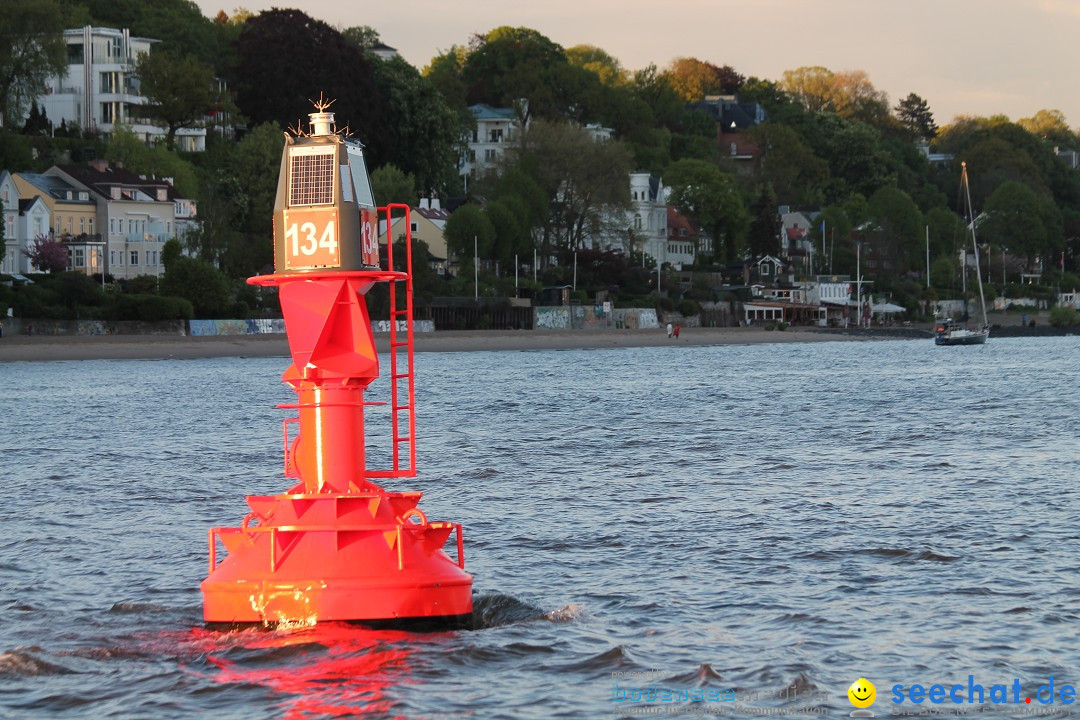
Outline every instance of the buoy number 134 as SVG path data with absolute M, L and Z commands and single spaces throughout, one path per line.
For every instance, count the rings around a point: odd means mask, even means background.
M 285 239 L 293 257 L 306 256 L 313 259 L 317 254 L 322 258 L 336 258 L 338 245 L 334 220 L 328 219 L 321 232 L 315 223 L 310 221 L 301 223 L 295 222 L 288 225 L 285 231 Z

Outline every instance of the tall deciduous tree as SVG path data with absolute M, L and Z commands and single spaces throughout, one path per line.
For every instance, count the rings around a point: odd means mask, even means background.
M 609 86 L 618 86 L 626 84 L 629 79 L 629 74 L 622 67 L 618 60 L 605 51 L 595 46 L 589 45 L 578 45 L 565 50 L 565 54 L 569 63 L 594 73 L 602 84 Z
M 365 155 L 373 167 L 383 164 L 389 142 L 385 101 L 375 82 L 375 68 L 368 54 L 325 23 L 314 19 L 297 10 L 272 9 L 249 19 L 244 25 L 236 44 L 237 62 L 234 85 L 240 110 L 253 124 L 271 122 L 283 128 L 300 123 L 303 130 L 307 128 L 307 115 L 315 110 L 311 102 L 322 96 L 336 101 L 331 108 L 339 127 L 347 127 L 367 148 Z
M 23 114 L 35 98 L 44 92 L 46 80 L 51 76 L 63 74 L 67 66 L 66 48 L 62 36 L 64 21 L 61 9 L 54 0 L 6 0 L 0 13 L 4 29 L 0 33 L 0 118 L 7 129 L 22 126 Z
M 739 246 L 747 224 L 747 211 L 733 175 L 724 173 L 716 166 L 708 162 L 694 159 L 684 159 L 672 164 L 665 175 L 665 181 L 672 190 L 670 200 L 677 209 L 709 232 L 713 240 L 713 253 L 718 256 L 722 248 L 724 257 L 729 263 L 737 259 Z
M 881 258 L 892 263 L 893 272 L 898 275 L 910 269 L 918 269 L 923 266 L 924 248 L 924 226 L 922 214 L 911 198 L 903 191 L 893 187 L 882 187 L 869 198 L 869 213 L 879 232 L 881 241 L 875 249 Z
M 998 187 L 986 202 L 985 211 L 987 218 L 979 228 L 980 239 L 1006 247 L 1011 253 L 1024 256 L 1029 267 L 1036 256 L 1048 256 L 1058 252 L 1061 245 L 1061 219 L 1060 214 L 1046 196 L 1041 196 L 1023 183 L 1007 180 Z
M 887 94 L 874 88 L 865 71 L 834 72 L 821 66 L 805 67 L 785 71 L 780 82 L 781 89 L 811 112 L 831 111 L 847 118 L 878 124 L 888 117 L 888 107 Z
M 448 251 L 457 257 L 463 269 L 468 265 L 470 270 L 474 258 L 490 258 L 494 245 L 495 233 L 490 221 L 477 205 L 467 204 L 456 209 L 447 221 L 444 231 Z
M 566 76 L 562 71 L 570 67 L 562 48 L 542 34 L 529 28 L 502 26 L 476 38 L 476 47 L 468 56 L 462 70 L 462 77 L 468 89 L 469 104 L 484 103 L 502 107 L 512 107 L 520 99 L 528 99 L 528 114 L 549 119 L 563 116 L 568 106 L 565 87 L 559 81 Z
M 928 142 L 936 137 L 938 129 L 927 101 L 915 93 L 911 93 L 894 107 L 899 124 L 913 136 L 924 140 Z
M 458 145 L 466 130 L 460 117 L 448 104 L 430 80 L 420 75 L 418 71 L 400 57 L 378 62 L 375 68 L 376 85 L 385 101 L 388 116 L 395 119 L 388 126 L 385 134 L 388 144 L 382 151 L 381 156 L 391 159 L 398 168 L 414 176 L 417 189 L 424 195 L 445 194 L 457 178 Z
M 166 146 L 174 150 L 177 130 L 204 127 L 208 116 L 212 113 L 223 110 L 231 103 L 216 89 L 212 69 L 190 56 L 178 57 L 166 51 L 139 54 L 136 64 L 136 73 L 141 81 L 141 91 L 148 101 L 141 108 L 148 118 L 162 124 L 166 129 Z
M 751 220 L 748 232 L 748 247 L 753 258 L 773 254 L 777 251 L 780 243 L 781 221 L 778 212 L 777 197 L 770 183 L 765 183 L 758 186 L 754 201 L 751 210 Z
M 745 78 L 728 65 L 720 66 L 694 58 L 681 57 L 674 60 L 665 73 L 670 80 L 672 86 L 685 102 L 694 103 L 702 101 L 707 94 L 734 94 L 739 90 Z
M 776 202 L 792 206 L 813 207 L 819 204 L 823 198 L 822 190 L 829 178 L 829 168 L 827 163 L 816 155 L 789 126 L 769 122 L 753 127 L 747 133 L 757 148 L 754 159 L 755 178 L 760 182 L 768 183 L 775 193 Z
M 371 172 L 372 189 L 376 205 L 383 206 L 393 203 L 402 203 L 413 206 L 417 203 L 417 198 L 415 178 L 410 174 L 404 172 L 394 164 L 387 164 Z
M 1080 141 L 1075 133 L 1071 131 L 1062 112 L 1058 110 L 1043 109 L 1036 112 L 1033 117 L 1018 119 L 1017 124 L 1032 134 L 1048 142 L 1067 147 L 1076 147 Z
M 625 147 L 617 141 L 597 142 L 582 128 L 570 124 L 538 120 L 533 122 L 518 145 L 505 154 L 508 163 L 524 162 L 530 168 L 548 198 L 548 211 L 541 226 L 541 248 L 547 252 L 554 249 L 571 249 L 586 246 L 586 239 L 610 234 L 612 226 L 630 207 L 628 175 L 630 168 L 630 156 Z

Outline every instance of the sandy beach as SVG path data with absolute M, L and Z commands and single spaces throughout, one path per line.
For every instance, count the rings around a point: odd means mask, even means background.
M 416 352 L 517 351 L 666 346 L 679 347 L 732 344 L 812 342 L 909 338 L 913 335 L 892 335 L 878 331 L 844 332 L 817 328 L 789 328 L 784 331 L 767 331 L 761 328 L 684 328 L 678 340 L 668 338 L 664 329 L 624 330 L 440 331 L 416 334 Z M 284 335 L 261 335 L 198 337 L 150 335 L 76 336 L 5 336 L 0 341 L 0 362 L 81 360 L 86 359 L 149 359 L 231 357 L 286 357 L 288 353 L 287 341 Z M 376 334 L 376 343 L 383 350 L 388 337 L 384 334 Z

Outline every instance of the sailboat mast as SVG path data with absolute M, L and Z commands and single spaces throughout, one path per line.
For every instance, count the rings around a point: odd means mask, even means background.
M 966 162 L 962 162 L 962 182 L 965 193 L 967 207 L 970 220 L 971 236 L 976 268 L 976 276 L 978 283 L 979 298 L 983 324 L 984 327 L 988 325 L 987 313 L 981 280 L 981 273 L 979 265 L 979 255 L 977 245 L 974 213 L 970 195 L 970 190 L 966 167 Z

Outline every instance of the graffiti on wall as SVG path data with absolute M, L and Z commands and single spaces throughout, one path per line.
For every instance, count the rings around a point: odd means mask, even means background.
M 235 320 L 231 319 L 215 320 L 189 320 L 189 331 L 191 336 L 218 336 L 264 334 L 285 334 L 285 325 L 283 319 L 262 319 Z

